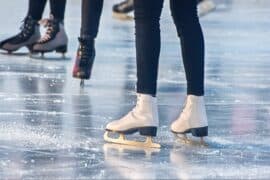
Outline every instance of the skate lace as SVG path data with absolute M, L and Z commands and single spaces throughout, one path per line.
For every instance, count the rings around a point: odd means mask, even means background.
M 28 34 L 31 34 L 32 29 L 33 25 L 33 21 L 32 23 L 30 19 L 29 18 L 29 17 L 26 17 L 22 22 L 21 20 L 22 25 L 20 27 L 21 33 L 20 31 L 19 36 L 20 38 L 24 38 L 28 36 L 30 35 Z
M 81 61 L 80 62 L 80 66 L 83 67 L 87 65 L 89 60 L 90 60 L 90 59 L 94 54 L 93 48 L 92 50 L 87 43 L 87 40 L 86 40 L 79 38 L 80 43 L 79 54 L 80 52 L 80 57 Z
M 136 106 L 132 109 L 131 113 L 135 113 L 137 110 L 137 109 L 141 104 L 141 96 L 139 95 L 138 94 L 137 99 Z
M 186 111 L 187 102 L 187 98 L 186 98 L 182 107 L 182 111 L 181 116 L 184 116 L 185 115 L 187 110 Z
M 53 19 L 51 18 L 47 19 L 41 19 L 43 20 L 39 21 L 39 24 L 43 25 L 46 29 L 47 27 L 47 29 L 44 36 L 37 42 L 39 43 L 45 43 L 49 41 L 54 37 L 57 32 L 55 31 L 57 31 L 56 28 L 57 30 L 56 26 L 57 26 Z

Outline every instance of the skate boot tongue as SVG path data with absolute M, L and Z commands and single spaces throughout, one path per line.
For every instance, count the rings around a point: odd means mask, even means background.
M 60 23 L 62 23 L 62 21 L 54 18 L 53 15 L 50 15 L 50 18 L 41 20 L 40 22 L 39 20 L 39 24 L 43 25 L 46 29 L 47 28 L 45 35 L 37 42 L 40 44 L 42 44 L 47 42 L 55 38 L 56 34 L 60 31 Z
M 151 101 L 156 99 L 156 97 L 153 97 L 155 96 L 149 94 L 145 94 L 137 93 L 137 99 L 138 103 L 140 101 Z
M 156 106 L 157 100 L 156 102 L 156 97 L 151 96 L 153 95 L 145 94 L 137 93 L 137 101 L 136 105 L 133 109 L 132 111 L 135 112 L 144 112 L 148 110 L 145 108 L 149 108 L 151 109 L 154 107 L 149 107 L 147 106 L 152 106 L 154 103 Z M 148 104 L 146 107 L 145 104 Z

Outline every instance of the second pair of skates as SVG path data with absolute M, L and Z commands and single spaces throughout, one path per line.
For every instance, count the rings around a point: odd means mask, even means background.
M 160 144 L 154 143 L 152 138 L 156 136 L 157 132 L 157 127 L 159 126 L 159 122 L 156 98 L 149 95 L 141 94 L 137 94 L 137 103 L 134 109 L 125 116 L 119 120 L 114 121 L 108 124 L 104 136 L 104 140 L 108 142 L 145 147 L 154 148 L 161 148 Z M 187 141 L 186 136 L 187 133 L 191 133 L 193 136 L 201 138 L 201 143 L 203 143 L 203 137 L 208 136 L 208 125 L 204 100 L 203 96 L 188 95 L 186 101 L 184 108 L 182 112 L 178 118 L 171 125 L 171 130 L 176 136 L 184 135 L 184 140 Z M 145 142 L 126 140 L 125 135 L 136 133 L 134 132 L 139 132 L 141 136 L 146 136 Z M 109 133 L 115 133 L 119 134 L 119 138 L 112 138 Z
M 41 53 L 43 58 L 44 53 L 49 52 L 55 51 L 58 53 L 62 53 L 64 58 L 64 55 L 67 51 L 68 38 L 66 33 L 64 29 L 64 26 L 62 21 L 55 18 L 51 15 L 49 19 L 45 19 L 40 21 L 34 20 L 31 16 L 27 16 L 23 22 L 23 24 L 21 28 L 21 32 L 16 35 L 1 42 L 0 43 L 0 49 L 7 51 L 10 54 L 18 50 L 23 47 L 27 47 L 30 51 L 30 55 L 34 53 Z M 44 25 L 46 29 L 46 33 L 41 37 L 39 25 L 40 24 Z

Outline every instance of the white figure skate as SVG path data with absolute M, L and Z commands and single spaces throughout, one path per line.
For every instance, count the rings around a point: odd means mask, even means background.
M 158 124 L 159 124 L 158 119 L 158 115 L 156 98 L 149 95 L 141 94 L 137 94 L 137 105 L 125 116 L 119 120 L 114 121 L 108 124 L 106 128 L 106 131 L 104 135 L 104 140 L 112 143 L 130 145 L 135 146 L 155 148 L 160 148 L 160 144 L 154 143 L 153 144 L 152 137 L 156 136 Z M 145 142 L 127 140 L 124 135 L 136 133 L 134 132 L 139 132 L 141 136 L 146 136 Z M 113 138 L 109 137 L 109 132 L 117 133 L 119 134 L 119 138 Z
M 182 140 L 187 143 L 197 144 L 196 143 L 196 141 L 192 141 L 187 138 L 186 134 L 191 133 L 193 136 L 202 138 L 201 139 L 200 144 L 203 145 L 205 144 L 203 138 L 203 137 L 208 135 L 208 125 L 206 112 L 204 100 L 203 96 L 200 96 L 188 95 L 183 111 L 180 115 L 178 119 L 172 123 L 171 127 L 171 131 L 181 140 Z

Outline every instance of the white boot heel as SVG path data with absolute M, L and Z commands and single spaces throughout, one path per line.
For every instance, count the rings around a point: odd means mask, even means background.
M 173 122 L 171 126 L 171 130 L 174 134 L 178 135 L 182 134 L 186 139 L 186 134 L 191 133 L 192 135 L 193 136 L 202 138 L 201 139 L 201 141 L 203 141 L 203 137 L 208 136 L 208 125 L 205 106 L 204 100 L 203 96 L 200 96 L 188 95 L 183 111 L 180 115 L 178 119 Z

